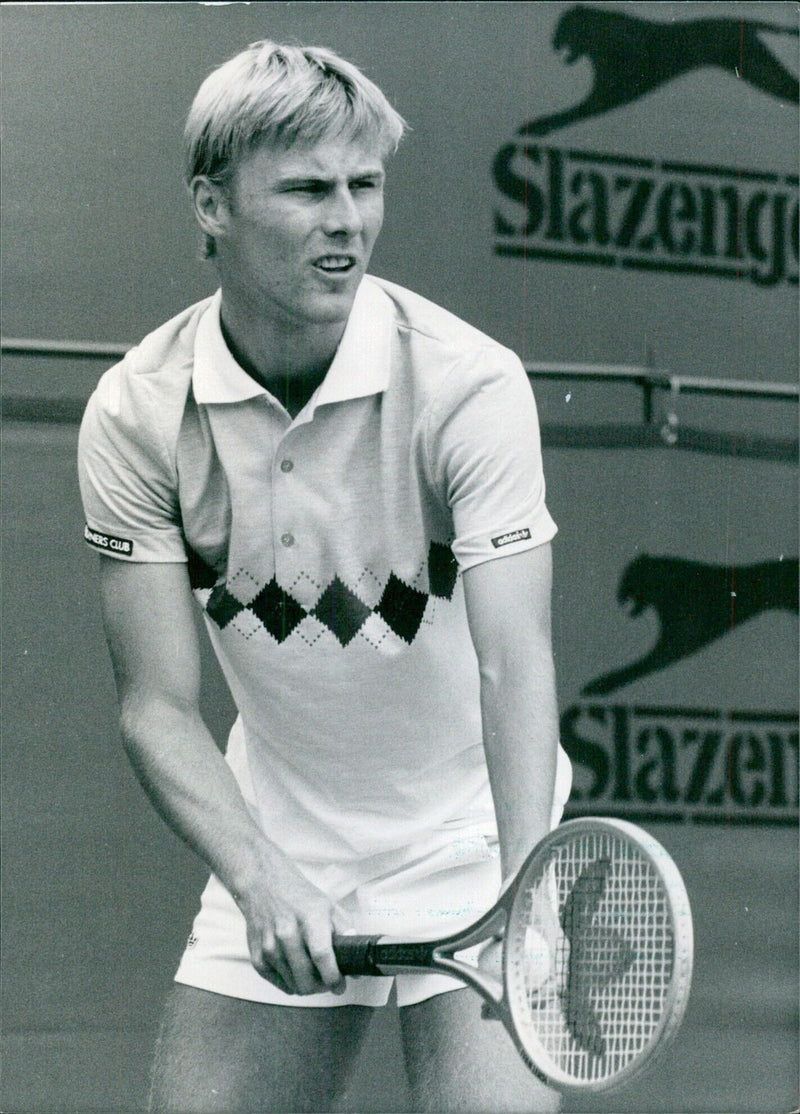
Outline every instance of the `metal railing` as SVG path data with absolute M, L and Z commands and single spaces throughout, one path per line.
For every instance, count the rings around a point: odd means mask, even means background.
M 662 430 L 663 439 L 669 444 L 677 427 L 676 406 L 679 395 L 698 394 L 769 400 L 798 401 L 800 397 L 800 385 L 788 383 L 684 376 L 646 366 L 572 362 L 546 362 L 528 361 L 523 365 L 530 380 L 565 380 L 633 385 L 642 391 L 643 421 L 648 426 L 654 422 L 653 396 L 658 391 L 667 392 L 669 397 L 668 412 Z M 65 359 L 93 359 L 115 361 L 122 358 L 131 346 L 122 343 L 15 338 L 1 338 L 0 352 L 8 356 Z
M 643 419 L 646 424 L 653 422 L 653 396 L 656 391 L 668 392 L 673 400 L 681 394 L 701 394 L 768 399 L 800 400 L 800 385 L 784 383 L 683 376 L 645 366 L 575 363 L 526 362 L 524 367 L 530 379 L 561 379 L 634 384 L 643 391 Z
M 33 339 L 23 338 L 1 338 L 0 343 L 0 352 L 5 355 L 18 356 L 90 359 L 111 359 L 116 360 L 122 358 L 132 346 L 119 343 Z

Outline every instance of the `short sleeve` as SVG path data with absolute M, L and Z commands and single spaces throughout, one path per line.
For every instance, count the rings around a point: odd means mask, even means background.
M 145 382 L 137 382 L 127 362 L 123 361 L 104 375 L 89 402 L 81 424 L 78 453 L 78 475 L 86 522 L 84 538 L 91 547 L 110 556 L 140 562 L 185 562 L 187 558 L 181 526 L 175 472 L 163 431 L 159 427 L 158 400 Z
M 512 352 L 498 347 L 484 347 L 452 370 L 430 412 L 427 434 L 428 466 L 436 489 L 450 510 L 455 538 L 451 545 L 461 570 L 486 561 L 536 547 L 552 539 L 557 528 L 546 507 L 538 416 L 533 393 L 520 361 Z

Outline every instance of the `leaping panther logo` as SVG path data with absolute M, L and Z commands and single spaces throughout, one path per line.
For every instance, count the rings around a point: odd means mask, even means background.
M 706 18 L 668 23 L 657 22 L 616 11 L 579 6 L 566 10 L 556 25 L 552 47 L 571 65 L 584 56 L 591 61 L 594 73 L 593 85 L 585 99 L 572 108 L 532 120 L 520 129 L 520 134 L 539 137 L 577 121 L 599 115 L 635 101 L 681 75 L 708 65 L 718 67 L 769 95 L 787 101 L 798 103 L 798 80 L 764 44 L 759 33 L 799 35 L 797 29 L 767 22 L 729 18 Z
M 659 634 L 653 647 L 638 661 L 602 675 L 584 686 L 583 695 L 605 695 L 638 678 L 662 669 L 691 655 L 756 615 L 769 610 L 798 611 L 798 558 L 735 567 L 715 566 L 677 558 L 639 555 L 623 571 L 617 595 L 619 603 L 630 605 L 629 615 L 636 618 L 647 608 L 654 608 L 659 622 Z

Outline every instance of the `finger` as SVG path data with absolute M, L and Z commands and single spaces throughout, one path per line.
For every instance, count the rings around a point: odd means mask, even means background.
M 275 933 L 278 944 L 282 952 L 282 956 L 290 971 L 291 981 L 299 994 L 306 994 L 318 993 L 329 989 L 319 978 L 306 946 L 306 942 L 298 924 L 294 923 L 276 924 Z
M 332 917 L 334 934 L 341 936 L 356 934 L 358 929 L 351 914 L 337 904 L 332 907 Z M 332 987 L 334 993 L 340 994 L 345 992 L 346 986 L 346 979 L 341 975 L 341 982 Z
M 275 968 L 269 968 L 266 977 L 269 982 L 284 993 L 288 995 L 296 996 L 295 992 Z
M 253 962 L 253 965 L 260 977 L 278 989 L 285 994 L 289 995 L 296 996 L 296 991 L 277 970 L 264 960 L 257 964 Z
M 292 972 L 274 935 L 267 931 L 261 938 L 257 936 L 249 942 L 249 948 L 251 963 L 259 975 L 275 985 L 286 994 L 293 994 L 297 992 L 294 986 Z
M 343 992 L 345 988 L 345 981 L 339 969 L 333 949 L 332 937 L 333 931 L 330 920 L 311 923 L 306 927 L 306 942 L 309 954 L 319 977 L 327 988 L 339 993 Z

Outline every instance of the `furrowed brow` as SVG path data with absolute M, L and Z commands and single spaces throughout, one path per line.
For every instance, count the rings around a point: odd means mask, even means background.
M 309 186 L 328 188 L 335 184 L 335 180 L 322 178 L 317 176 L 310 175 L 304 176 L 290 177 L 279 179 L 276 185 L 278 189 L 288 189 Z
M 277 189 L 288 189 L 309 186 L 319 187 L 328 189 L 336 186 L 338 178 L 328 178 L 315 175 L 294 175 L 279 179 L 276 183 Z M 363 171 L 354 173 L 347 178 L 348 182 L 370 181 L 379 182 L 386 176 L 381 168 L 370 168 Z

